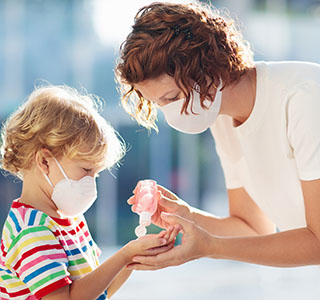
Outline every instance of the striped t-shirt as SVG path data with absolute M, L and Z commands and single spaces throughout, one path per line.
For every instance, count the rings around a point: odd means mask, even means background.
M 62 219 L 51 217 L 39 210 L 15 200 L 12 205 L 3 229 L 3 234 L 1 239 L 0 260 L 0 299 L 5 300 L 9 299 L 18 300 L 26 299 L 31 300 L 39 299 L 62 287 L 70 284 L 75 280 L 94 270 L 99 264 L 98 258 L 100 251 L 90 235 L 84 216 L 70 219 Z M 106 299 L 106 292 L 97 299 Z

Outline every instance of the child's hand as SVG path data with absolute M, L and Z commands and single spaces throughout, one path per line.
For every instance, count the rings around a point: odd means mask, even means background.
M 127 261 L 127 264 L 131 262 L 133 257 L 138 255 L 145 256 L 150 256 L 159 254 L 167 251 L 174 247 L 175 239 L 181 228 L 180 225 L 171 226 L 166 231 L 164 230 L 157 234 L 149 234 L 141 237 L 135 240 L 131 241 L 123 247 Z

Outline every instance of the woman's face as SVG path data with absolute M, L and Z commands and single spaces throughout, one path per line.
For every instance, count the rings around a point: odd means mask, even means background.
M 149 79 L 141 82 L 137 84 L 133 87 L 140 92 L 145 99 L 153 102 L 159 105 L 159 106 L 163 106 L 171 102 L 182 98 L 183 96 L 182 92 L 176 84 L 173 77 L 166 74 L 164 74 L 154 79 Z

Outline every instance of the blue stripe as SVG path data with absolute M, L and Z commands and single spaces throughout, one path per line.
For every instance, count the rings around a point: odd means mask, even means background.
M 17 232 L 20 232 L 21 230 L 21 228 L 15 215 L 12 210 L 11 212 L 10 210 L 9 215 L 13 221 L 15 225 Z
M 99 296 L 96 300 L 102 300 L 107 299 L 107 291 L 104 292 L 104 293 Z
M 62 264 L 57 262 L 53 262 L 40 268 L 34 271 L 29 275 L 25 277 L 24 282 L 27 283 L 34 278 L 48 270 L 58 267 L 61 267 L 62 265 Z
M 38 211 L 36 210 L 32 210 L 30 216 L 28 223 L 29 227 L 31 225 L 34 225 L 35 218 Z
M 81 254 L 80 250 L 78 248 L 74 248 L 76 249 L 70 250 L 65 249 L 65 251 L 67 254 L 67 256 L 78 255 L 76 254 Z
M 13 273 L 9 270 L 0 268 L 0 272 L 5 272 L 9 274 L 11 274 Z M 0 299 L 1 299 L 1 298 L 0 297 Z
M 90 247 L 91 246 L 93 246 L 93 243 L 91 239 L 89 242 Z
M 81 253 L 80 249 L 76 248 L 71 250 L 65 249 L 65 251 L 68 257 L 69 256 L 76 255 L 81 254 Z M 82 252 L 87 252 L 88 250 L 87 246 L 85 246 L 81 248 Z

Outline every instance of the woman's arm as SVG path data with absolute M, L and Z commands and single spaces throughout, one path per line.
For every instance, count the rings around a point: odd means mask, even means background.
M 159 204 L 156 212 L 152 218 L 152 222 L 158 226 L 164 228 L 168 228 L 169 224 L 161 218 L 161 213 L 165 212 L 178 215 L 186 219 L 193 221 L 197 224 L 205 229 L 212 234 L 222 236 L 248 236 L 273 233 L 275 232 L 275 226 L 254 202 L 245 190 L 244 188 L 240 188 L 228 190 L 229 206 L 229 210 L 230 216 L 225 218 L 218 217 L 212 214 L 190 206 L 170 191 L 162 186 L 158 185 L 159 193 Z M 132 210 L 135 211 L 135 196 L 132 196 L 127 202 L 132 205 Z
M 171 215 L 161 214 L 165 221 L 171 224 L 180 224 L 184 233 L 182 244 L 165 253 L 153 257 L 143 256 L 137 256 L 133 260 L 139 263 L 130 267 L 136 269 L 150 270 L 159 269 L 171 265 L 178 265 L 190 260 L 202 257 L 207 257 L 236 260 L 258 264 L 282 267 L 293 267 L 305 265 L 313 265 L 320 264 L 320 179 L 311 181 L 302 181 L 301 183 L 304 197 L 307 227 L 266 235 L 246 237 L 219 237 L 213 235 L 193 222 L 187 220 L 176 215 Z M 287 212 L 290 213 L 290 207 Z
M 194 221 L 198 225 L 214 235 L 225 236 L 250 236 L 274 233 L 276 230 L 275 226 L 271 221 L 256 204 L 248 194 L 244 188 L 238 188 L 229 190 L 228 189 L 229 209 L 229 216 L 224 218 L 220 218 L 212 214 L 198 209 L 192 208 L 190 216 L 190 220 Z

